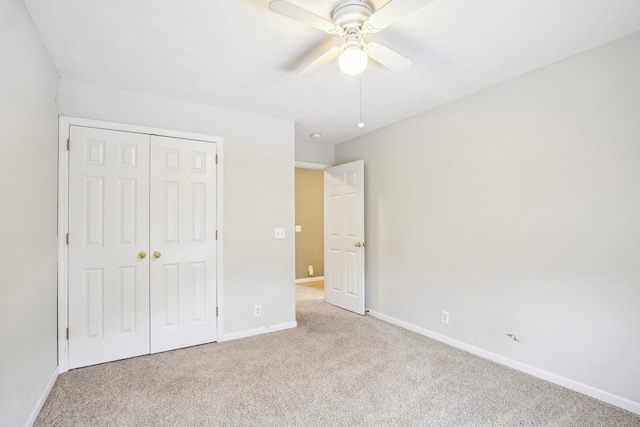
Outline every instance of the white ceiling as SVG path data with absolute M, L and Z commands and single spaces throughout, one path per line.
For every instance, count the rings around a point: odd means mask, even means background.
M 296 121 L 296 141 L 310 141 L 312 133 L 321 133 L 321 143 L 337 144 L 498 83 L 640 30 L 640 0 L 436 0 L 381 32 L 367 36 L 367 41 L 377 41 L 412 59 L 416 64 L 407 74 L 398 75 L 371 61 L 362 77 L 363 119 L 367 126 L 359 130 L 359 78 L 341 74 L 335 61 L 312 77 L 300 78 L 296 72 L 332 46 L 339 45 L 339 39 L 269 11 L 266 0 L 23 0 L 61 77 L 124 89 L 198 102 Z M 335 0 L 289 0 L 328 19 Z M 387 0 L 373 0 L 378 8 Z

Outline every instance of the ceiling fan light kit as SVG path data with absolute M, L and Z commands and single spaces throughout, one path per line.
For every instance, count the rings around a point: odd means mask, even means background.
M 345 49 L 343 53 L 338 58 L 340 70 L 344 73 L 350 75 L 358 75 L 366 69 L 368 62 L 368 56 L 358 47 L 350 47 Z
M 377 43 L 366 44 L 363 37 L 368 33 L 374 33 L 382 30 L 398 20 L 431 2 L 433 0 L 391 0 L 377 10 L 369 0 L 345 0 L 336 4 L 331 11 L 332 22 L 287 0 L 273 0 L 268 4 L 271 11 L 311 26 L 327 33 L 341 37 L 343 41 L 342 46 L 332 48 L 299 72 L 300 76 L 309 76 L 315 74 L 319 69 L 338 58 L 340 70 L 345 74 L 354 75 L 360 74 L 366 69 L 369 57 L 396 73 L 403 73 L 409 70 L 413 64 L 411 60 L 384 46 Z
M 360 33 L 355 30 L 350 30 L 350 32 L 345 40 L 344 50 L 339 56 L 338 61 L 340 70 L 344 73 L 350 75 L 358 75 L 366 69 L 368 62 L 368 56 L 361 48 L 362 43 Z

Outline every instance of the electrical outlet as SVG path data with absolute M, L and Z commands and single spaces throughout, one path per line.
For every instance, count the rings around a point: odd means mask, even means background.
M 262 314 L 262 310 L 261 305 L 255 305 L 254 308 L 254 316 L 257 317 L 261 316 Z
M 285 239 L 285 229 L 283 228 L 276 228 L 275 231 L 274 238 L 279 240 L 280 239 Z
M 442 323 L 447 324 L 449 324 L 449 312 L 443 310 L 441 313 L 441 319 Z

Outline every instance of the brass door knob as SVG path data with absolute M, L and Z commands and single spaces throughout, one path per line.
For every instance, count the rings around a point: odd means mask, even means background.
M 363 245 L 359 242 L 357 242 L 355 245 L 355 247 L 359 248 Z
M 156 251 L 154 252 L 152 253 L 154 254 L 152 254 L 155 259 L 156 259 L 160 258 L 161 254 L 160 252 Z
M 139 259 L 143 259 L 147 256 L 146 252 L 141 251 L 141 252 L 138 253 L 138 257 Z

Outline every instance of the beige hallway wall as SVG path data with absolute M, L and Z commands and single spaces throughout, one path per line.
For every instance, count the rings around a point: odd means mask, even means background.
M 295 168 L 295 185 L 296 211 L 295 216 L 296 224 L 302 227 L 301 232 L 296 232 L 296 279 L 302 279 L 309 278 L 308 266 L 313 265 L 314 277 L 324 276 L 323 247 L 323 188 L 324 172 L 320 170 Z

